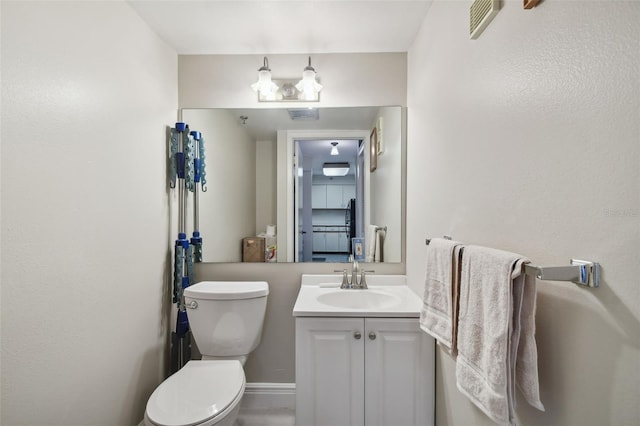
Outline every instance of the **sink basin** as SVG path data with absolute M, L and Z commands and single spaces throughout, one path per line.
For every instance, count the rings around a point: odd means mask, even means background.
M 406 285 L 406 275 L 390 275 L 372 274 L 367 277 L 368 289 L 340 289 L 342 275 L 314 274 L 303 274 L 301 278 L 301 286 L 292 312 L 295 317 L 403 317 L 411 318 L 419 317 L 422 306 L 422 300 Z
M 393 294 L 381 291 L 368 289 L 370 290 L 337 290 L 317 295 L 317 301 L 323 304 L 339 308 L 358 309 L 379 309 L 391 306 L 397 304 L 401 301 L 400 297 Z

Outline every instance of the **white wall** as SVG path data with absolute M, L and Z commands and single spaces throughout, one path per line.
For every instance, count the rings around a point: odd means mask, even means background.
M 547 412 L 541 413 L 519 400 L 518 425 L 628 425 L 640 423 L 640 299 L 638 250 L 640 231 L 640 3 L 611 1 L 567 2 L 543 2 L 533 10 L 523 10 L 521 1 L 508 1 L 477 41 L 468 40 L 468 2 L 435 1 L 408 56 L 408 190 L 407 271 L 412 287 L 422 289 L 426 237 L 450 235 L 457 240 L 519 252 L 541 265 L 566 265 L 571 257 L 601 262 L 604 279 L 599 289 L 585 289 L 569 283 L 540 282 L 538 286 L 537 336 L 539 348 L 541 396 Z M 437 355 L 437 425 L 467 425 L 494 424 L 456 390 L 454 362 L 440 350 Z
M 177 104 L 177 55 L 154 35 L 129 6 L 122 2 L 1 2 L 2 59 L 2 374 L 2 425 L 131 425 L 140 422 L 148 396 L 164 377 L 166 368 L 168 290 L 170 273 L 169 201 L 166 186 L 166 126 L 175 121 Z
M 351 53 L 347 54 L 312 54 L 312 65 L 316 69 L 318 78 L 324 87 L 320 94 L 320 101 L 313 106 L 322 107 L 406 105 L 406 53 Z M 257 69 L 263 65 L 263 55 L 180 55 L 179 60 L 179 102 L 181 108 L 209 108 L 213 107 L 234 108 L 273 108 L 275 104 L 268 102 L 258 103 L 256 94 L 249 86 L 257 80 Z M 301 77 L 302 71 L 308 63 L 308 55 L 295 54 L 285 55 L 268 55 L 269 64 L 274 79 L 295 79 Z M 286 102 L 275 105 L 283 107 L 309 106 L 309 103 Z
M 256 233 L 266 232 L 267 225 L 272 225 L 277 223 L 277 215 L 276 206 L 277 202 L 276 183 L 276 176 L 277 148 L 275 140 L 271 141 L 264 140 L 256 142 L 255 168 L 256 190 Z
M 382 119 L 382 131 L 378 138 L 382 138 L 385 148 L 383 153 L 378 156 L 377 168 L 370 176 L 370 188 L 376 188 L 370 193 L 371 203 L 371 224 L 387 227 L 383 253 L 385 262 L 400 262 L 402 250 L 402 225 L 404 217 L 402 209 L 397 208 L 403 205 L 403 193 L 398 189 L 403 187 L 402 182 L 403 151 L 402 140 L 402 113 L 399 108 L 385 107 L 380 109 L 377 117 Z M 377 123 L 372 123 L 372 129 Z
M 200 195 L 200 230 L 203 236 L 203 262 L 241 262 L 241 246 L 242 238 L 256 235 L 256 142 L 251 139 L 240 123 L 239 119 L 226 110 L 220 109 L 193 109 L 182 111 L 182 120 L 187 123 L 199 123 L 197 130 L 201 131 L 205 140 L 207 192 Z

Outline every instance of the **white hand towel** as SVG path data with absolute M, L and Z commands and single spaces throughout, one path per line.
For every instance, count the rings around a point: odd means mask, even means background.
M 376 228 L 375 235 L 374 262 L 378 263 L 383 261 L 383 252 L 384 232 L 382 229 Z
M 376 247 L 376 254 L 379 258 L 380 263 L 385 261 L 385 259 L 384 248 L 387 231 L 386 227 L 382 229 L 380 229 L 377 231 L 379 235 L 379 246 Z
M 420 316 L 420 325 L 423 330 L 435 338 L 439 344 L 447 349 L 450 354 L 455 355 L 456 351 L 457 313 L 459 283 L 458 278 L 459 253 L 462 247 L 458 242 L 433 237 L 427 249 L 426 275 L 423 299 L 423 305 Z
M 366 247 L 365 258 L 366 262 L 375 262 L 376 244 L 377 227 L 374 225 L 368 225 L 365 232 L 365 241 Z
M 535 337 L 536 288 L 536 278 L 528 275 L 523 275 L 524 279 L 524 284 L 520 287 L 522 290 L 522 299 L 520 315 L 520 337 L 517 352 L 517 358 L 515 376 L 515 381 L 517 386 L 520 390 L 528 403 L 539 410 L 546 411 L 540 399 L 538 372 L 538 355 Z
M 537 355 L 534 332 L 535 296 L 535 282 L 521 275 L 522 265 L 529 260 L 517 254 L 476 246 L 466 246 L 463 252 L 460 287 L 460 300 L 458 330 L 456 376 L 458 389 L 493 420 L 500 424 L 515 424 L 515 390 L 516 384 L 524 391 L 526 400 L 537 409 L 545 410 L 539 398 L 538 386 Z

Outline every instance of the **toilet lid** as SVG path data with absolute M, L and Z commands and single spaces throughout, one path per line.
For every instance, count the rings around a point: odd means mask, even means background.
M 268 283 L 264 281 L 243 281 L 239 282 L 227 281 L 203 281 L 187 287 L 184 291 L 184 295 L 191 298 L 196 299 L 227 300 L 237 300 L 264 297 L 268 295 L 269 290 Z
M 147 404 L 146 415 L 155 425 L 164 426 L 176 426 L 197 425 L 214 417 L 226 409 L 244 392 L 245 378 L 241 363 L 235 360 L 214 360 L 212 361 L 189 361 L 185 366 L 162 383 L 152 394 Z

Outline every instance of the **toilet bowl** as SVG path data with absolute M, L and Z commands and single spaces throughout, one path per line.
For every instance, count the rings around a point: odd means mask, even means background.
M 146 426 L 232 426 L 237 416 L 245 386 L 245 376 L 241 363 L 235 360 L 197 361 L 188 361 L 185 366 L 162 383 L 152 394 L 147 404 L 144 421 Z
M 144 418 L 145 426 L 233 426 L 237 417 L 245 387 L 244 362 L 247 356 L 260 343 L 269 285 L 265 282 L 224 282 L 204 281 L 184 289 L 185 304 L 190 327 L 195 341 L 202 355 L 202 360 L 192 360 L 158 386 L 147 402 Z

